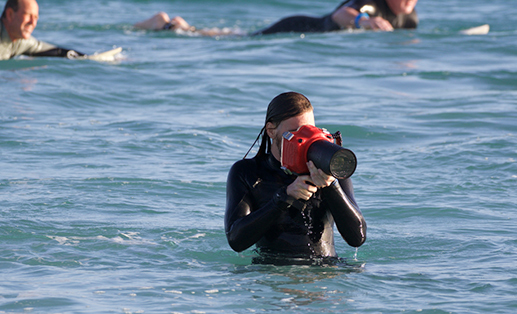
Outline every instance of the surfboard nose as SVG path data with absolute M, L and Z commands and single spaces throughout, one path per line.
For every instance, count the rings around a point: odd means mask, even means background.
M 488 33 L 490 29 L 490 28 L 489 24 L 485 24 L 480 26 L 467 29 L 460 31 L 460 34 L 469 35 L 484 35 Z

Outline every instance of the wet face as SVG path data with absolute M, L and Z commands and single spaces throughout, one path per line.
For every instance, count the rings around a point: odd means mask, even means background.
M 280 161 L 280 154 L 281 150 L 282 138 L 283 133 L 296 131 L 300 127 L 304 125 L 310 125 L 314 126 L 315 124 L 313 110 L 307 111 L 299 115 L 285 120 L 281 122 L 275 127 L 273 123 L 269 122 L 266 125 L 266 131 L 268 132 L 268 136 L 272 139 L 272 145 L 271 152 L 276 159 Z
M 409 14 L 413 11 L 415 6 L 416 6 L 418 0 L 386 0 L 386 1 L 392 12 L 396 14 L 396 15 L 401 14 Z
M 19 0 L 19 4 L 18 11 L 14 12 L 11 8 L 7 9 L 6 13 L 6 17 L 4 23 L 10 37 L 14 41 L 20 39 L 27 39 L 30 37 L 36 26 L 39 15 L 39 6 L 35 0 Z

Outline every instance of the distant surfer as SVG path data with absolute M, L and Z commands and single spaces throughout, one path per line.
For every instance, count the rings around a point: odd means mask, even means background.
M 388 31 L 395 29 L 415 29 L 418 24 L 418 18 L 415 8 L 418 0 L 347 0 L 340 4 L 333 12 L 322 17 L 294 16 L 287 17 L 262 30 L 255 32 L 249 35 L 264 35 L 289 32 L 304 33 L 313 33 L 337 31 L 344 29 L 357 29 L 361 28 L 373 30 Z M 169 30 L 190 32 L 206 36 L 237 35 L 243 35 L 242 32 L 228 28 L 198 29 L 190 25 L 182 18 L 178 16 L 172 19 L 163 11 L 146 20 L 134 25 L 138 28 L 152 30 Z
M 232 249 L 238 252 L 246 250 L 255 244 L 261 255 L 255 261 L 274 264 L 287 258 L 287 263 L 299 262 L 304 263 L 318 258 L 327 259 L 337 258 L 334 243 L 334 223 L 341 235 L 350 246 L 359 247 L 366 241 L 366 223 L 354 197 L 351 179 L 338 180 L 315 167 L 311 160 L 308 165 L 311 174 L 296 176 L 288 174 L 281 169 L 280 161 L 282 134 L 286 131 L 294 131 L 303 125 L 314 125 L 313 107 L 310 102 L 304 95 L 293 92 L 279 94 L 269 104 L 264 126 L 261 131 L 262 139 L 258 152 L 254 158 L 237 161 L 231 168 L 228 175 L 225 220 L 225 229 L 228 242 Z
M 0 60 L 4 60 L 12 58 L 19 55 L 40 56 L 63 57 L 72 58 L 85 55 L 74 50 L 66 49 L 35 39 L 32 34 L 37 24 L 39 16 L 39 7 L 36 0 L 8 0 L 5 5 L 0 22 Z
M 418 18 L 414 8 L 418 0 L 347 0 L 342 3 L 331 13 L 322 17 L 298 16 L 293 16 L 282 19 L 276 23 L 267 28 L 254 33 L 254 35 L 263 35 L 284 32 L 312 33 L 319 32 L 327 32 L 345 29 L 362 28 L 375 30 L 388 31 L 401 28 L 410 29 L 416 28 L 418 23 Z

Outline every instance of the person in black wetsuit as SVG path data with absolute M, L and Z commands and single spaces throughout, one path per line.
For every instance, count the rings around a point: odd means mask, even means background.
M 253 33 L 253 35 L 264 35 L 285 32 L 292 32 L 307 33 L 336 31 L 341 29 L 352 28 L 361 28 L 386 31 L 390 31 L 396 28 L 405 28 L 409 29 L 416 28 L 418 23 L 418 18 L 414 8 L 418 0 L 347 0 L 342 3 L 331 13 L 322 17 L 298 16 L 292 16 L 283 19 L 265 29 Z
M 308 33 L 321 32 L 327 32 L 350 28 L 362 28 L 375 30 L 390 31 L 397 28 L 414 29 L 418 24 L 418 18 L 414 8 L 418 0 L 348 0 L 340 4 L 332 13 L 321 17 L 299 16 L 287 17 L 264 29 L 250 34 L 251 36 L 290 32 Z M 205 36 L 244 35 L 243 31 L 227 28 L 196 29 L 179 16 L 171 18 L 165 12 L 159 12 L 150 18 L 135 24 L 136 28 L 151 30 L 166 30 L 192 33 Z
M 268 107 L 265 125 L 261 131 L 263 141 L 255 158 L 238 160 L 230 169 L 227 182 L 227 196 L 225 218 L 225 231 L 230 247 L 238 253 L 256 244 L 260 258 L 254 262 L 277 263 L 273 261 L 289 259 L 291 264 L 294 260 L 300 260 L 304 263 L 319 258 L 338 258 L 335 250 L 333 229 L 334 223 L 341 235 L 350 246 L 359 247 L 366 241 L 366 223 L 354 197 L 351 179 L 338 180 L 315 167 L 311 160 L 308 165 L 311 174 L 296 176 L 287 174 L 280 167 L 281 138 L 284 132 L 297 130 L 301 125 L 314 125 L 314 118 L 312 106 L 309 100 L 300 93 L 288 92 L 279 95 L 272 100 Z

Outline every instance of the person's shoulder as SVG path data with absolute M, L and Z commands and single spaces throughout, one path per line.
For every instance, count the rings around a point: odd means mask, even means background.
M 339 9 L 348 7 L 354 9 L 358 11 L 367 13 L 373 16 L 378 15 L 378 11 L 379 11 L 378 7 L 384 2 L 384 0 L 380 0 L 381 2 L 374 0 L 349 0 L 351 1 L 346 1 L 339 5 L 337 9 L 335 10 L 339 10 Z
M 341 3 L 337 8 L 345 6 L 346 7 L 354 7 L 368 5 L 374 5 L 378 3 L 378 1 L 374 0 L 349 0 Z M 381 0 L 379 1 L 383 1 L 385 0 Z
M 256 169 L 257 165 L 257 159 L 255 156 L 254 158 L 246 159 L 242 159 L 235 162 L 232 166 L 230 171 L 235 172 L 247 172 L 253 169 Z
M 232 165 L 228 174 L 227 183 L 230 186 L 235 186 L 235 184 L 243 184 L 247 186 L 255 182 L 258 175 L 258 166 L 256 158 L 252 158 L 250 159 L 243 159 L 236 162 Z

